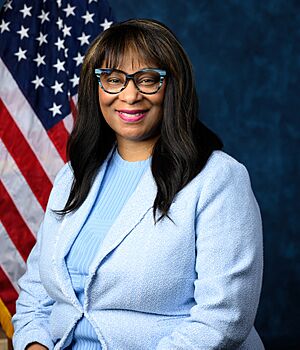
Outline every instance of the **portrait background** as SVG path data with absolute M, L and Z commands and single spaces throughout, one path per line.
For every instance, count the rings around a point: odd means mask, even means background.
M 261 209 L 263 219 L 265 256 L 264 279 L 261 300 L 255 325 L 263 339 L 266 349 L 300 349 L 300 336 L 299 332 L 300 314 L 298 303 L 300 291 L 299 226 L 299 203 L 300 193 L 297 181 L 299 177 L 299 138 L 300 134 L 299 121 L 300 101 L 299 97 L 300 83 L 300 2 L 296 0 L 245 0 L 241 1 L 233 0 L 220 1 L 214 0 L 142 0 L 109 0 L 117 21 L 131 18 L 154 18 L 162 21 L 172 29 L 183 44 L 190 57 L 194 67 L 200 101 L 200 117 L 210 127 L 220 135 L 225 145 L 225 151 L 246 165 L 250 174 L 253 188 Z M 0 0 L 0 8 L 5 1 Z
M 190 57 L 194 67 L 200 101 L 200 118 L 220 135 L 226 145 L 224 150 L 246 165 L 250 174 L 253 188 L 261 209 L 264 229 L 264 279 L 261 300 L 256 321 L 256 326 L 265 343 L 266 349 L 300 349 L 299 326 L 300 322 L 298 302 L 300 291 L 299 285 L 300 275 L 299 244 L 299 187 L 296 183 L 299 177 L 300 59 L 300 1 L 274 0 L 270 1 L 250 0 L 237 1 L 195 0 L 128 1 L 110 0 L 111 6 L 118 21 L 135 17 L 159 19 L 172 29 L 183 44 Z

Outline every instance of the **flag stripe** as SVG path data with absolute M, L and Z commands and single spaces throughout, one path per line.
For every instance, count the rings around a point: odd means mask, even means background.
M 47 175 L 41 166 L 39 160 L 37 159 L 30 146 L 24 138 L 22 134 L 12 118 L 5 107 L 2 101 L 0 99 L 0 112 L 4 119 L 0 126 L 0 135 L 5 145 L 9 152 L 15 160 L 19 168 L 43 209 L 45 210 L 47 202 L 52 186 L 52 184 Z
M 13 158 L 9 153 L 2 141 L 0 139 L 0 147 L 1 161 L 5 162 L 5 167 L 0 167 L 0 174 L 3 185 L 6 189 L 24 220 L 27 224 L 33 234 L 36 235 L 44 215 L 43 209 L 37 200 L 34 194 L 28 185 L 19 169 L 16 164 Z
M 0 266 L 0 276 L 1 284 L 0 293 L 0 297 L 4 303 L 11 314 L 15 314 L 15 300 L 17 299 L 18 295 L 18 294 L 9 280 L 6 274 L 2 268 L 2 266 Z
M 11 283 L 14 287 L 17 292 L 19 292 L 19 288 L 17 282 L 21 276 L 25 273 L 26 267 L 25 261 L 21 256 L 13 243 L 10 238 L 4 227 L 0 221 L 0 264 L 2 268 L 5 272 Z
M 65 117 L 63 120 L 64 125 L 68 132 L 70 134 L 73 128 L 74 120 L 73 111 L 72 113 Z
M 14 203 L 0 180 L 0 199 L 1 197 L 0 206 L 0 218 L 5 228 L 14 244 L 25 261 L 27 258 L 32 248 L 35 243 L 35 238 L 29 229 L 27 225 L 19 213 Z M 23 243 L 26 242 L 26 244 Z
M 66 145 L 69 135 L 69 134 L 65 126 L 63 121 L 61 121 L 56 124 L 47 132 L 49 137 L 52 141 L 59 153 L 62 159 L 66 162 Z
M 74 121 L 76 119 L 77 111 L 77 106 L 78 96 L 77 94 L 73 96 L 72 96 L 70 100 L 71 113 L 73 117 Z
M 19 90 L 18 86 L 5 65 L 2 59 L 0 59 L 0 81 L 6 84 L 0 83 L 0 95 L 6 107 L 10 114 L 14 119 L 20 130 L 31 146 L 33 151 L 39 160 L 41 165 L 52 182 L 53 182 L 57 173 L 63 167 L 64 162 L 49 138 L 46 131 L 38 118 L 20 90 Z

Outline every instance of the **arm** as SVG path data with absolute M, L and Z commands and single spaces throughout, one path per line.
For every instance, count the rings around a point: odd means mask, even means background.
M 63 191 L 69 192 L 70 182 L 72 179 L 70 168 L 67 163 L 58 174 L 55 180 L 53 188 L 50 195 L 45 215 L 44 221 L 41 226 L 37 235 L 37 241 L 27 260 L 27 271 L 18 282 L 21 290 L 20 294 L 16 304 L 16 313 L 12 319 L 15 331 L 13 338 L 14 350 L 35 349 L 53 349 L 54 345 L 49 328 L 49 318 L 54 302 L 49 296 L 41 282 L 39 271 L 40 247 L 43 235 L 47 230 L 46 226 L 52 225 L 47 219 L 51 208 L 58 208 L 65 203 L 59 203 L 61 197 L 58 195 Z
M 168 336 L 162 339 L 158 345 L 157 350 L 194 349 L 237 349 L 247 337 L 253 325 L 258 305 L 261 286 L 262 272 L 262 232 L 260 215 L 258 207 L 252 192 L 248 174 L 244 166 L 236 162 L 232 162 L 220 168 L 208 177 L 201 191 L 195 224 L 197 257 L 196 264 L 197 279 L 194 284 L 195 286 L 194 297 L 196 304 L 190 311 L 190 317 L 184 321 Z
M 49 296 L 41 283 L 39 273 L 39 253 L 40 239 L 43 229 L 43 224 L 42 224 L 38 234 L 37 242 L 30 254 L 27 261 L 27 270 L 26 272 L 19 281 L 20 290 L 21 290 L 19 297 L 16 304 L 16 313 L 12 319 L 15 331 L 13 338 L 14 350 L 35 349 L 46 349 L 42 345 L 46 346 L 46 348 L 53 349 L 54 345 L 51 338 L 48 321 L 52 306 L 54 302 Z M 31 344 L 36 342 L 41 344 Z M 31 346 L 25 347 L 30 344 Z

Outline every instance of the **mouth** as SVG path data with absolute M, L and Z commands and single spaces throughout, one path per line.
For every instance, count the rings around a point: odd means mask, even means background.
M 116 110 L 116 111 L 118 115 L 123 121 L 128 122 L 136 122 L 141 120 L 145 118 L 148 111 L 149 110 Z

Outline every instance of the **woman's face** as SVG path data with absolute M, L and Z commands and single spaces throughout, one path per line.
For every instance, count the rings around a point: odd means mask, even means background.
M 138 90 L 131 79 L 124 90 L 117 94 L 110 94 L 106 92 L 99 86 L 99 102 L 102 113 L 107 123 L 115 132 L 118 144 L 122 144 L 135 142 L 137 146 L 140 143 L 154 143 L 160 131 L 160 125 L 163 115 L 163 103 L 165 91 L 165 81 L 158 92 L 152 95 L 141 94 Z M 134 55 L 130 54 L 124 58 L 121 66 L 117 68 L 129 74 L 131 74 L 145 68 L 160 68 L 158 67 L 150 67 L 138 59 Z M 101 68 L 107 68 L 104 63 Z

